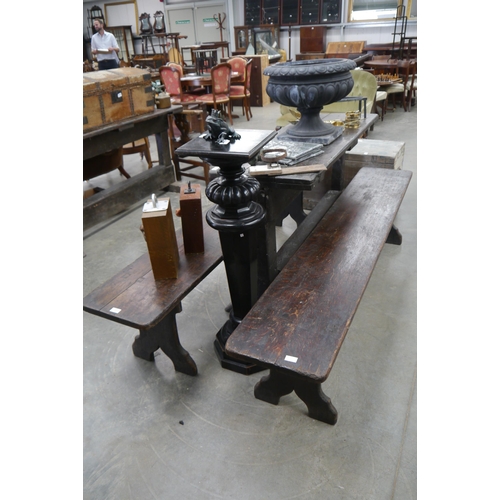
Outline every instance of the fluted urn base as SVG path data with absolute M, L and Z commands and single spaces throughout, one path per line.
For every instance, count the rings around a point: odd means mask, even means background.
M 301 118 L 299 122 L 282 134 L 281 139 L 303 142 L 303 141 L 326 145 L 330 144 L 343 133 L 345 127 L 339 126 L 334 126 L 323 121 L 320 115 L 320 109 L 308 109 L 301 111 Z

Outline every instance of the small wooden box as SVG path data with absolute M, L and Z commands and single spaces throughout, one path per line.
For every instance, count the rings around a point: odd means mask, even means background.
M 362 167 L 374 167 L 394 169 L 401 169 L 403 164 L 405 143 L 403 142 L 379 140 L 359 139 L 357 145 L 349 151 L 345 153 L 342 171 L 341 187 L 344 189 Z
M 83 128 L 84 132 L 134 116 L 153 112 L 155 108 L 155 99 L 151 84 L 151 76 L 148 71 L 136 68 L 126 67 L 116 69 L 83 73 Z
M 184 250 L 186 254 L 193 253 L 204 253 L 203 219 L 201 195 L 201 184 L 191 184 L 191 188 L 194 192 L 192 193 L 188 192 L 188 185 L 181 185 L 180 194 L 180 206 L 183 238 L 184 242 Z
M 158 205 L 162 208 L 149 211 L 143 211 L 142 218 L 142 222 L 152 269 L 155 280 L 178 277 L 179 255 L 171 206 L 169 198 L 158 199 Z M 150 199 L 144 208 L 151 204 Z

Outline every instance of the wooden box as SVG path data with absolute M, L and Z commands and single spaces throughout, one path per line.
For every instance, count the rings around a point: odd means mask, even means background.
M 154 94 L 151 84 L 151 76 L 148 71 L 137 68 L 126 67 L 116 69 L 83 73 L 83 131 L 86 132 L 93 129 L 134 116 L 152 112 L 155 108 L 155 101 Z
M 343 190 L 354 177 L 361 168 L 365 166 L 394 169 L 401 169 L 403 164 L 405 143 L 403 142 L 379 140 L 359 139 L 357 145 L 349 151 L 345 153 L 342 171 L 341 186 Z
M 180 207 L 184 248 L 185 254 L 196 253 L 204 253 L 203 219 L 201 193 L 201 184 L 187 184 L 181 185 L 180 194 Z
M 169 198 L 157 199 L 158 208 L 152 207 L 152 199 L 145 204 L 142 216 L 142 222 L 153 274 L 155 280 L 178 277 L 179 258 L 179 254 L 171 206 Z

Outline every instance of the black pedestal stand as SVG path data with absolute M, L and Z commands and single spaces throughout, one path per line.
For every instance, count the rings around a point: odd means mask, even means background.
M 198 156 L 208 163 L 220 167 L 220 175 L 209 183 L 206 189 L 207 198 L 215 204 L 207 213 L 206 217 L 208 224 L 219 232 L 221 247 L 224 259 L 232 306 L 229 319 L 218 332 L 214 344 L 215 350 L 222 367 L 246 375 L 260 371 L 261 367 L 244 363 L 229 357 L 225 352 L 225 344 L 231 334 L 258 299 L 258 250 L 259 228 L 265 221 L 266 214 L 264 208 L 255 201 L 260 191 L 260 184 L 256 179 L 246 174 L 242 165 L 250 161 L 259 153 L 260 149 L 276 135 L 276 131 L 240 130 L 241 139 L 226 145 L 222 145 L 199 138 L 193 140 L 177 149 L 175 153 L 181 156 Z

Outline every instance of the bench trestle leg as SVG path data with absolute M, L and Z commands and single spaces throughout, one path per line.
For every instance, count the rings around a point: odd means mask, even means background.
M 337 422 L 338 412 L 332 404 L 330 398 L 326 396 L 322 390 L 320 383 L 316 383 L 308 380 L 301 380 L 295 377 L 288 376 L 271 368 L 268 376 L 262 378 L 256 385 L 254 389 L 254 394 L 256 398 L 277 406 L 281 397 L 294 391 L 297 395 L 306 405 L 308 409 L 308 415 L 312 418 L 333 425 Z
M 402 243 L 402 235 L 398 228 L 393 225 L 390 231 L 386 241 L 387 244 L 401 245 Z
M 160 348 L 171 360 L 176 371 L 189 375 L 197 375 L 197 367 L 190 355 L 180 344 L 175 315 L 183 309 L 180 305 L 170 313 L 153 328 L 146 330 L 140 330 L 140 335 L 136 336 L 135 340 L 132 347 L 135 356 L 148 361 L 154 361 L 154 352 Z

